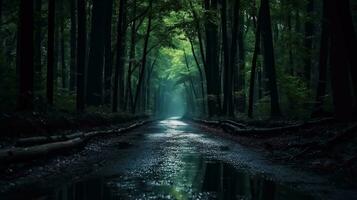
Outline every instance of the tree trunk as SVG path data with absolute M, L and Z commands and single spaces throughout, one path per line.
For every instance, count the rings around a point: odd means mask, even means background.
M 257 62 L 258 54 L 260 50 L 261 36 L 261 12 L 259 11 L 258 19 L 256 23 L 257 27 L 256 26 L 255 45 L 253 56 L 251 72 L 250 81 L 249 91 L 248 110 L 248 117 L 252 118 L 253 117 L 254 99 L 255 79 L 255 78 L 257 71 Z
M 35 73 L 36 71 L 35 79 L 36 89 L 40 90 L 42 87 L 42 83 L 41 85 L 42 79 L 42 71 L 41 60 L 42 50 L 41 52 L 42 44 L 41 46 L 42 40 L 42 0 L 36 0 L 35 3 L 35 28 L 34 43 L 35 47 L 34 52 Z
M 112 54 L 112 27 L 113 7 L 113 0 L 106 0 L 108 1 L 106 6 L 105 21 L 105 40 L 104 38 L 105 47 L 104 49 L 105 53 L 104 58 L 105 56 L 104 77 L 104 104 L 109 105 L 110 105 L 111 98 L 112 84 L 113 67 Z
M 47 102 L 49 105 L 53 105 L 54 87 L 54 76 L 55 70 L 54 72 L 55 58 L 55 0 L 49 0 L 48 5 L 48 39 L 47 60 Z
M 233 71 L 230 59 L 230 55 L 228 42 L 227 23 L 227 4 L 226 0 L 222 0 L 221 16 L 222 30 L 223 52 L 224 68 L 223 66 L 224 74 L 224 94 L 223 111 L 222 115 L 223 114 L 227 116 L 233 113 L 229 111 L 233 110 L 233 109 L 232 105 L 233 101 L 232 89 L 233 91 L 232 82 L 232 75 Z M 234 45 L 234 41 L 232 41 L 232 46 Z
M 116 62 L 114 83 L 113 92 L 113 109 L 112 107 L 113 112 L 117 112 L 118 110 L 118 97 L 119 99 L 119 104 L 123 111 L 124 97 L 124 72 L 125 56 L 125 52 L 126 40 L 125 42 L 126 30 L 125 23 L 126 15 L 125 10 L 126 12 L 126 0 L 120 0 L 119 11 L 118 23 L 117 42 L 117 58 Z
M 126 94 L 125 97 L 125 112 L 129 107 L 131 110 L 131 112 L 133 112 L 132 108 L 133 103 L 132 90 L 132 82 L 131 78 L 132 72 L 132 68 L 135 67 L 136 47 L 136 21 L 135 19 L 132 23 L 131 30 L 131 42 L 130 47 L 129 64 L 127 74 Z M 135 18 L 136 14 L 136 0 L 134 0 L 133 4 L 134 4 L 133 10 L 132 13 Z
M 87 73 L 87 83 L 86 92 L 87 90 L 86 96 L 87 104 L 91 106 L 98 106 L 102 104 L 103 92 L 103 79 L 104 57 L 104 36 L 103 31 L 105 28 L 105 15 L 107 2 L 102 0 L 93 0 L 92 15 L 92 20 L 90 42 L 90 48 L 88 66 Z
M 306 23 L 305 24 L 305 34 L 304 43 L 306 54 L 307 54 L 305 60 L 304 68 L 305 80 L 307 81 L 308 85 L 310 85 L 311 77 L 311 71 L 312 59 L 311 55 L 312 55 L 313 42 L 314 28 L 314 24 L 311 18 L 313 18 L 312 17 L 314 10 L 314 0 L 308 0 L 307 9 L 307 14 L 308 18 Z
M 243 33 L 244 35 L 244 25 L 245 27 L 244 20 L 244 14 L 240 14 L 241 18 L 240 16 L 241 21 L 237 26 L 239 27 L 238 40 L 239 51 L 238 60 L 238 67 L 237 65 L 238 71 L 238 75 L 237 80 L 238 78 L 238 83 L 237 87 L 241 94 L 238 98 L 238 103 L 237 107 L 239 112 L 243 113 L 245 112 L 246 104 L 245 84 L 245 47 Z
M 31 110 L 33 107 L 33 87 L 34 65 L 34 57 L 33 53 L 34 45 L 33 39 L 34 31 L 33 25 L 34 19 L 33 12 L 33 0 L 20 0 L 20 18 L 18 34 L 19 52 L 18 50 L 19 55 L 17 55 L 19 58 L 19 90 L 17 102 L 17 107 L 19 111 L 26 110 Z
M 83 112 L 85 108 L 85 70 L 86 50 L 87 46 L 86 44 L 87 40 L 86 25 L 86 0 L 77 0 L 78 20 L 78 32 L 77 53 L 77 71 L 76 75 L 77 87 L 77 100 L 76 105 L 78 113 L 79 112 Z
M 319 74 L 318 85 L 317 89 L 315 106 L 314 111 L 311 116 L 318 116 L 322 115 L 323 111 L 324 98 L 326 94 L 327 78 L 328 53 L 329 41 L 329 33 L 327 21 L 327 16 L 326 3 L 323 3 L 323 14 L 322 25 L 321 36 L 320 47 L 319 68 Z
M 142 60 L 141 67 L 141 71 L 139 76 L 139 80 L 136 91 L 133 108 L 132 107 L 133 113 L 135 113 L 139 96 L 140 92 L 142 88 L 142 84 L 144 80 L 145 74 L 146 65 L 147 57 L 147 51 L 150 37 L 152 21 L 152 16 L 150 15 L 148 19 L 148 22 L 146 34 L 144 41 L 143 55 Z M 152 6 L 153 0 L 151 0 L 149 6 L 151 10 Z
M 67 69 L 65 57 L 66 52 L 65 45 L 65 40 L 64 36 L 65 32 L 65 28 L 64 9 L 64 2 L 61 2 L 60 9 L 60 42 L 61 66 L 62 88 L 67 88 Z
M 198 69 L 200 78 L 201 91 L 202 103 L 203 101 L 202 106 L 202 110 L 203 114 L 206 114 L 206 99 L 204 85 L 204 79 L 203 72 L 201 68 L 200 64 L 195 51 L 195 48 L 194 48 L 192 40 L 190 40 L 192 54 L 193 54 L 196 64 L 196 65 Z
M 205 3 L 205 10 L 207 11 L 206 18 L 205 26 L 206 36 L 206 71 L 208 100 L 209 114 L 210 116 L 219 115 L 221 106 L 220 93 L 220 78 L 219 74 L 220 74 L 219 70 L 218 41 L 218 27 L 215 21 L 211 19 L 210 20 L 211 16 L 207 13 L 213 14 L 217 14 L 217 0 L 210 0 L 212 1 L 207 0 Z
M 336 117 L 345 119 L 349 119 L 355 114 L 354 109 L 356 105 L 354 101 L 352 91 L 353 91 L 356 96 L 357 84 L 357 80 L 355 55 L 357 55 L 357 44 L 350 9 L 349 1 L 347 0 L 337 2 L 331 1 L 326 1 L 327 7 L 326 5 L 330 27 L 329 27 L 331 35 L 331 50 L 330 55 L 331 73 L 332 91 Z M 352 88 L 350 82 L 350 76 L 352 80 Z
M 76 45 L 77 37 L 77 31 L 76 8 L 76 0 L 71 0 L 70 3 L 70 16 L 71 22 L 70 41 L 70 78 L 69 87 L 70 91 L 74 91 L 75 90 L 76 76 L 76 53 L 77 43 Z
M 262 34 L 264 49 L 264 63 L 266 75 L 268 79 L 268 88 L 270 93 L 271 101 L 271 115 L 272 117 L 276 117 L 281 116 L 280 108 L 279 103 L 279 99 L 276 78 L 275 63 L 274 52 L 272 32 L 271 21 L 270 11 L 269 0 L 261 0 L 261 18 Z

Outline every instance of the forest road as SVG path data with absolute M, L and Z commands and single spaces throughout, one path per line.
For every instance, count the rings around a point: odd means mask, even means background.
M 101 152 L 97 155 L 108 160 L 107 154 L 111 155 L 110 160 L 101 165 L 95 164 L 96 170 L 87 173 L 79 178 L 70 180 L 59 178 L 66 175 L 66 169 L 63 169 L 61 174 L 51 180 L 52 184 L 44 177 L 41 188 L 29 188 L 25 191 L 8 194 L 2 197 L 6 199 L 13 199 L 20 196 L 37 194 L 33 199 L 56 199 L 60 200 L 81 199 L 175 199 L 237 199 L 268 200 L 279 199 L 283 200 L 334 199 L 357 199 L 356 190 L 338 188 L 331 182 L 315 174 L 301 171 L 285 165 L 274 164 L 267 159 L 262 152 L 255 151 L 229 140 L 210 134 L 194 125 L 187 122 L 172 118 L 166 120 L 155 122 L 139 128 L 128 134 L 125 139 L 113 139 L 106 143 L 107 153 Z M 33 183 L 39 185 L 40 180 Z

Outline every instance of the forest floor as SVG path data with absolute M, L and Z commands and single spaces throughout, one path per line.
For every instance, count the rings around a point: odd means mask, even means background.
M 229 136 L 218 129 L 178 120 L 170 120 L 155 121 L 125 134 L 113 133 L 104 135 L 89 141 L 83 147 L 69 150 L 63 153 L 49 156 L 45 159 L 39 159 L 28 162 L 9 165 L 1 169 L 0 178 L 0 194 L 5 199 L 24 199 L 24 194 L 27 199 L 61 199 L 65 198 L 86 199 L 234 199 L 250 199 L 261 191 L 265 191 L 268 196 L 262 199 L 271 199 L 268 194 L 275 194 L 278 199 L 355 199 L 357 191 L 341 184 L 335 185 L 327 178 L 308 171 L 301 170 L 288 163 L 278 164 L 264 154 L 264 149 L 256 150 L 239 144 L 231 139 L 222 138 Z
M 327 175 L 339 183 L 349 185 L 357 190 L 357 129 L 356 122 L 343 122 L 332 120 L 322 121 L 309 126 L 305 126 L 307 123 L 295 121 L 279 121 L 273 120 L 236 122 L 232 122 L 244 127 L 237 128 L 236 132 L 222 127 L 222 122 L 202 120 L 205 123 L 192 123 L 202 128 L 210 130 L 209 132 L 235 141 L 243 145 L 257 149 L 264 153 L 266 157 L 270 159 L 274 162 L 305 169 L 321 175 Z M 296 124 L 302 124 L 299 126 L 295 127 Z M 280 127 L 287 127 L 286 129 Z
M 125 125 L 131 122 L 148 118 L 148 116 L 140 115 L 134 115 L 122 113 L 114 114 L 97 113 L 91 114 L 79 114 L 60 112 L 50 112 L 46 113 L 32 112 L 20 112 L 16 113 L 0 113 L 0 128 L 1 132 L 0 137 L 0 149 L 11 147 L 13 146 L 19 138 L 25 138 L 41 136 L 49 137 L 55 135 L 67 135 L 78 132 L 85 132 L 97 130 L 112 129 L 118 125 Z

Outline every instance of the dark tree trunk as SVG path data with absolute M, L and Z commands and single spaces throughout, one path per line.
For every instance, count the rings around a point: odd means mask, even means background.
M 279 103 L 279 99 L 276 78 L 275 63 L 274 52 L 272 32 L 271 22 L 270 9 L 269 0 L 262 0 L 261 3 L 261 18 L 262 34 L 264 49 L 264 63 L 266 75 L 268 79 L 268 88 L 270 93 L 271 99 L 271 116 L 273 117 L 277 117 L 281 115 Z
M 203 114 L 206 114 L 206 99 L 204 85 L 204 79 L 203 72 L 201 68 L 200 64 L 195 51 L 195 48 L 194 48 L 192 40 L 190 40 L 191 48 L 192 53 L 196 63 L 196 65 L 198 69 L 200 78 L 201 91 L 202 103 L 203 101 L 202 106 L 202 110 Z
M 232 34 L 231 32 L 232 38 L 232 42 L 230 60 L 231 74 L 229 78 L 230 78 L 231 82 L 234 82 L 234 90 L 241 90 L 243 86 L 239 84 L 241 83 L 240 82 L 241 76 L 235 77 L 235 81 L 233 81 L 235 72 L 239 72 L 237 73 L 240 74 L 242 70 L 241 65 L 237 59 L 241 57 L 240 42 L 240 38 L 243 38 L 243 33 L 240 29 L 241 26 L 240 21 L 240 10 L 239 12 L 240 6 L 240 0 L 236 0 L 234 4 L 233 17 Z M 229 111 L 229 115 L 232 116 L 234 115 L 234 107 L 232 102 L 232 105 Z M 238 105 L 240 107 L 244 105 Z
M 146 34 L 144 40 L 145 41 L 144 44 L 142 61 L 141 66 L 141 71 L 139 76 L 139 80 L 136 91 L 133 108 L 132 107 L 133 113 L 135 113 L 140 92 L 142 88 L 142 84 L 145 79 L 144 80 L 145 74 L 146 65 L 147 57 L 147 51 L 150 37 L 152 21 L 152 16 L 150 15 L 148 19 L 148 22 Z M 151 0 L 149 6 L 151 10 L 152 6 L 153 0 Z
M 83 112 L 85 107 L 85 67 L 86 53 L 86 49 L 87 45 L 86 44 L 87 40 L 86 25 L 86 0 L 77 0 L 78 20 L 78 31 L 77 52 L 77 71 L 76 75 L 77 87 L 77 103 L 76 107 L 78 112 Z
M 49 105 L 53 105 L 54 87 L 54 76 L 55 70 L 54 72 L 55 58 L 55 0 L 49 0 L 48 5 L 48 39 L 47 60 L 47 102 Z
M 131 38 L 129 58 L 129 64 L 127 74 L 127 79 L 125 101 L 125 105 L 124 110 L 125 112 L 128 108 L 132 109 L 133 105 L 132 88 L 132 82 L 131 78 L 132 72 L 132 68 L 135 67 L 136 47 L 136 25 L 136 21 L 135 19 L 132 23 L 131 30 Z M 136 14 L 136 0 L 134 0 L 133 5 L 134 3 L 134 5 L 132 13 L 135 18 Z M 133 110 L 130 111 L 133 112 Z
M 70 16 L 71 22 L 70 41 L 70 78 L 69 87 L 70 91 L 74 91 L 75 90 L 76 76 L 76 53 L 77 43 L 76 45 L 77 37 L 77 31 L 76 8 L 76 0 L 71 0 L 70 3 Z
M 19 52 L 18 50 L 19 56 L 19 74 L 19 90 L 17 102 L 17 109 L 21 111 L 24 110 L 31 110 L 33 107 L 33 90 L 34 68 L 34 57 L 33 53 L 34 47 L 33 34 L 34 36 L 33 29 L 34 15 L 33 6 L 33 0 L 20 0 L 20 18 L 18 34 Z
M 64 9 L 64 2 L 61 2 L 60 9 L 60 48 L 61 62 L 61 66 L 62 88 L 67 88 L 67 69 L 65 57 L 66 53 L 65 42 L 64 33 L 65 35 L 65 28 Z
M 3 0 L 0 0 L 0 29 L 1 31 L 2 23 L 2 18 L 3 4 Z
M 35 47 L 34 52 L 34 59 L 36 76 L 35 76 L 36 83 L 35 81 L 36 87 L 37 89 L 41 89 L 42 73 L 41 58 L 42 53 L 41 49 L 42 37 L 42 0 L 36 0 L 35 3 L 35 28 L 34 43 Z
M 316 101 L 314 111 L 311 116 L 320 116 L 323 114 L 323 110 L 324 98 L 326 94 L 327 78 L 328 53 L 329 43 L 329 34 L 327 19 L 327 14 L 326 3 L 323 3 L 323 14 L 322 25 L 321 36 L 320 47 L 319 68 L 319 76 L 317 90 L 316 97 Z
M 104 36 L 103 31 L 105 28 L 105 15 L 107 2 L 102 0 L 93 0 L 92 15 L 92 20 L 90 42 L 90 48 L 88 66 L 87 73 L 87 79 L 86 84 L 87 82 L 86 92 L 87 90 L 86 96 L 87 104 L 93 106 L 98 106 L 102 104 L 103 92 L 103 78 L 104 56 Z
M 227 23 L 227 4 L 226 0 L 222 0 L 221 16 L 222 30 L 223 52 L 224 68 L 223 66 L 224 74 L 224 92 L 223 111 L 222 115 L 223 114 L 227 116 L 234 113 L 235 112 L 229 112 L 233 110 L 234 110 L 233 105 L 233 93 L 232 95 L 233 89 L 232 85 L 233 83 L 232 76 L 233 70 L 230 59 L 230 55 L 228 42 Z M 232 41 L 232 47 L 236 41 Z
M 126 12 L 126 0 L 120 0 L 119 11 L 118 23 L 117 42 L 117 58 L 116 62 L 114 83 L 113 92 L 113 112 L 117 112 L 118 110 L 118 97 L 119 99 L 119 104 L 121 108 L 123 108 L 124 100 L 124 75 L 125 53 L 125 48 L 126 40 L 125 42 L 126 30 L 125 23 L 126 15 L 125 10 Z
M 354 95 L 356 98 L 357 84 L 357 75 L 356 71 L 357 65 L 355 58 L 357 54 L 357 43 L 351 15 L 349 1 L 347 0 L 343 0 L 338 2 L 332 1 L 326 1 L 327 6 L 326 7 L 330 26 L 329 28 L 331 35 L 331 50 L 330 54 L 331 76 L 333 100 L 335 108 L 335 113 L 337 117 L 346 119 L 350 118 L 354 115 L 356 105 Z M 350 77 L 352 81 L 352 86 L 350 83 Z
M 236 26 L 239 26 L 238 41 L 239 50 L 239 54 L 238 59 L 239 59 L 237 69 L 238 67 L 238 75 L 237 80 L 238 78 L 238 83 L 237 87 L 241 94 L 238 98 L 238 103 L 237 107 L 239 112 L 243 113 L 245 112 L 246 104 L 245 84 L 245 54 L 244 35 L 244 25 L 245 27 L 244 20 L 244 14 L 241 14 L 240 16 L 241 22 Z
M 106 6 L 105 21 L 105 31 L 104 29 L 105 37 L 105 56 L 104 77 L 104 104 L 109 105 L 111 100 L 112 84 L 113 67 L 112 54 L 112 30 L 113 4 L 113 0 L 106 0 L 108 1 Z
M 311 55 L 312 55 L 313 42 L 314 28 L 314 24 L 311 18 L 313 18 L 312 17 L 314 10 L 314 0 L 308 0 L 307 8 L 307 12 L 308 18 L 309 18 L 305 24 L 305 35 L 304 42 L 305 50 L 307 54 L 305 59 L 304 70 L 305 79 L 309 86 L 311 79 L 311 71 L 312 59 Z
M 218 48 L 218 27 L 214 20 L 210 19 L 211 17 L 208 13 L 205 24 L 206 38 L 206 68 L 207 88 L 209 115 L 212 116 L 216 115 L 220 115 L 221 102 L 220 97 L 220 78 Z M 209 13 L 217 13 L 217 0 L 205 0 L 205 10 Z
M 254 99 L 255 79 L 255 78 L 257 71 L 257 64 L 258 54 L 260 50 L 261 36 L 261 12 L 259 12 L 258 19 L 256 23 L 256 29 L 255 42 L 255 46 L 253 55 L 251 72 L 250 81 L 249 91 L 248 110 L 248 117 L 252 118 L 253 117 Z

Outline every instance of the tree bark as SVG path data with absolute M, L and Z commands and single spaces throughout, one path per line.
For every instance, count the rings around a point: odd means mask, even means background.
M 222 0 L 221 15 L 222 32 L 223 50 L 223 55 L 224 65 L 223 69 L 224 71 L 224 94 L 223 111 L 222 115 L 223 114 L 227 116 L 235 112 L 229 112 L 235 109 L 233 107 L 232 105 L 233 101 L 232 89 L 233 91 L 232 83 L 233 85 L 232 75 L 233 71 L 230 59 L 231 59 L 229 49 L 228 41 L 227 24 L 227 4 L 226 0 Z M 233 47 L 235 41 L 233 39 L 232 41 L 232 45 Z M 233 26 L 236 25 L 235 23 Z
M 322 115 L 323 111 L 324 98 L 326 94 L 327 78 L 327 72 L 329 44 L 329 36 L 330 34 L 328 28 L 326 3 L 323 3 L 323 11 L 322 26 L 320 44 L 319 68 L 319 74 L 318 85 L 316 95 L 316 99 L 314 111 L 313 110 L 312 116 L 318 116 Z
M 77 112 L 83 112 L 85 108 L 85 66 L 87 42 L 86 23 L 86 17 L 87 19 L 86 12 L 86 0 L 77 0 L 78 20 L 78 31 L 77 52 L 77 71 L 76 75 L 77 87 L 77 103 L 76 101 Z
M 204 81 L 203 71 L 202 70 L 198 59 L 195 51 L 195 48 L 194 48 L 192 40 L 190 40 L 191 48 L 192 53 L 196 63 L 196 65 L 198 69 L 200 78 L 201 92 L 202 102 L 203 102 L 202 104 L 202 108 L 203 114 L 206 114 L 206 101 Z
M 143 55 L 141 65 L 141 71 L 139 76 L 139 80 L 136 91 L 133 108 L 132 107 L 133 113 L 135 113 L 140 92 L 142 88 L 142 84 L 144 80 L 145 71 L 146 67 L 147 55 L 147 51 L 150 37 L 152 21 L 152 15 L 150 15 L 148 19 L 148 22 L 147 29 L 144 41 Z M 151 0 L 149 6 L 151 10 L 152 6 L 153 0 Z
M 308 18 L 306 23 L 305 24 L 305 34 L 304 43 L 306 54 L 307 54 L 305 60 L 304 68 L 305 80 L 307 81 L 308 85 L 310 85 L 311 77 L 311 71 L 312 59 L 311 55 L 312 55 L 313 42 L 314 28 L 314 24 L 311 18 L 313 18 L 312 17 L 314 10 L 314 0 L 308 0 L 307 6 L 306 11 L 307 9 L 307 14 Z
M 55 0 L 49 0 L 48 5 L 48 39 L 47 60 L 47 102 L 49 105 L 53 105 L 54 87 L 54 76 L 55 70 L 54 72 L 55 58 Z
M 271 21 L 270 11 L 269 0 L 261 0 L 261 15 L 262 22 L 261 20 L 263 42 L 264 48 L 264 62 L 265 70 L 268 80 L 268 88 L 270 93 L 271 101 L 271 116 L 273 117 L 277 117 L 281 116 L 281 113 L 279 103 L 279 99 L 276 78 L 275 63 L 274 52 L 272 32 Z
M 41 52 L 42 44 L 41 46 L 42 40 L 42 0 L 36 0 L 35 3 L 35 28 L 34 43 L 35 47 L 34 52 L 34 58 L 36 77 L 35 81 L 36 79 L 35 85 L 36 83 L 36 89 L 41 89 L 42 75 L 42 67 L 41 63 L 42 59 L 42 50 Z M 0 22 L 1 24 L 1 20 Z
M 258 54 L 260 50 L 261 36 L 261 12 L 259 11 L 258 19 L 256 23 L 256 29 L 255 42 L 255 46 L 253 55 L 251 72 L 250 81 L 249 91 L 248 110 L 248 117 L 252 118 L 253 116 L 254 100 L 255 80 L 256 75 L 257 71 L 257 64 Z
M 218 48 L 218 27 L 216 23 L 211 18 L 210 14 L 217 15 L 217 0 L 205 0 L 206 19 L 205 23 L 206 41 L 206 71 L 208 102 L 209 112 L 209 116 L 220 115 L 221 106 L 220 93 L 220 78 Z
M 76 0 L 71 0 L 70 3 L 70 18 L 71 22 L 70 39 L 70 78 L 69 87 L 70 91 L 74 91 L 75 90 L 76 82 L 76 59 L 77 43 L 76 45 L 77 37 L 77 29 L 76 10 Z
M 33 34 L 34 29 L 33 24 L 34 21 L 33 0 L 20 0 L 20 17 L 18 34 L 19 52 L 18 50 L 19 55 L 17 55 L 19 58 L 19 89 L 17 103 L 17 109 L 21 111 L 26 110 L 31 110 L 33 107 L 33 90 L 34 68 L 34 57 L 33 53 L 34 47 L 33 37 L 34 33 Z
M 123 111 L 124 98 L 124 75 L 125 53 L 125 49 L 126 43 L 125 39 L 126 33 L 125 21 L 126 17 L 126 0 L 120 0 L 119 11 L 118 23 L 117 42 L 117 58 L 116 62 L 114 83 L 113 92 L 113 109 L 112 107 L 113 112 L 117 112 L 118 110 L 118 97 L 119 99 L 119 104 Z
M 90 42 L 90 48 L 88 66 L 87 72 L 87 76 L 86 85 L 87 83 L 86 92 L 86 103 L 91 106 L 98 106 L 102 104 L 103 92 L 103 79 L 104 57 L 104 36 L 103 31 L 105 28 L 105 16 L 107 1 L 99 0 L 93 0 L 92 15 L 92 20 Z
M 104 75 L 104 104 L 109 105 L 110 105 L 112 88 L 112 79 L 113 71 L 112 50 L 112 27 L 113 7 L 113 0 L 107 0 L 106 6 L 105 19 L 105 30 L 104 28 L 105 33 L 104 46 L 105 44 L 104 52 L 105 50 L 104 58 L 105 56 Z
M 61 2 L 60 9 L 60 44 L 61 66 L 62 88 L 67 88 L 67 68 L 65 56 L 66 52 L 65 44 L 65 40 L 64 36 L 65 32 L 65 26 L 64 7 L 64 2 Z
M 331 1 L 326 1 L 327 6 L 326 6 L 330 26 L 331 40 L 330 65 L 331 63 L 331 76 L 333 100 L 335 108 L 335 116 L 342 119 L 349 119 L 355 115 L 355 111 L 356 105 L 354 95 L 356 98 L 357 84 L 357 75 L 356 70 L 357 64 L 355 60 L 355 55 L 357 55 L 357 43 L 351 15 L 349 1 L 347 0 L 337 2 Z M 350 83 L 350 76 L 352 81 L 352 86 Z

